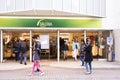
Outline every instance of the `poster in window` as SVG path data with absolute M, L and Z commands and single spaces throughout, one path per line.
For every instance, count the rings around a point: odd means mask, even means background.
M 42 49 L 49 49 L 49 35 L 40 35 L 41 48 Z

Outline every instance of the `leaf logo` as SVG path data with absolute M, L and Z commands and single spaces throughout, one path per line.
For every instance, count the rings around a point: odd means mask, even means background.
M 41 19 L 37 22 L 37 26 L 40 26 L 40 23 L 45 19 Z

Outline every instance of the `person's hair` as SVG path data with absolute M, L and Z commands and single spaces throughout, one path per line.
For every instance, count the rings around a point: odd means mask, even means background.
M 82 42 L 85 44 L 85 42 L 83 38 L 81 41 Z
M 16 42 L 19 42 L 19 40 L 18 38 Z
M 31 38 L 36 39 L 37 39 L 37 35 L 35 35 Z
M 90 46 L 92 43 L 90 39 L 89 38 L 87 42 L 90 42 Z
M 64 41 L 64 45 L 66 42 L 67 41 Z

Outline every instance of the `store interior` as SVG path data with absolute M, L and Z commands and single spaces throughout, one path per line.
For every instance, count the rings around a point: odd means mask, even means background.
M 96 58 L 106 58 L 107 48 L 107 41 L 106 43 L 107 38 L 109 35 L 109 31 L 97 30 L 99 31 L 88 30 L 90 31 L 86 31 L 86 38 L 90 38 L 92 42 L 92 53 L 95 59 Z M 21 37 L 24 37 L 26 40 L 29 46 L 30 44 L 30 32 L 29 30 L 25 31 L 20 30 L 14 31 L 16 30 L 11 31 L 7 31 L 7 30 L 3 32 L 3 58 L 6 59 L 12 59 L 16 56 L 15 55 L 13 52 L 13 42 Z M 48 59 L 56 59 L 57 57 L 57 49 L 58 51 L 57 47 L 58 43 L 57 45 L 57 39 L 58 33 L 57 35 L 57 30 L 48 30 L 44 31 L 38 30 L 39 31 L 33 30 L 32 32 L 32 36 L 36 35 L 40 36 L 41 35 L 49 35 L 49 49 L 43 49 L 41 58 Z M 80 44 L 81 44 L 81 40 L 84 39 L 84 30 L 75 30 L 77 31 L 73 30 L 68 31 L 66 30 L 61 30 L 59 36 L 60 37 L 64 39 L 67 43 L 69 48 L 68 55 L 70 57 L 72 57 L 72 41 L 73 39 L 77 39 L 79 43 Z M 30 50 L 28 51 L 27 52 L 27 58 L 29 59 L 30 54 Z M 78 56 L 80 55 L 79 53 Z

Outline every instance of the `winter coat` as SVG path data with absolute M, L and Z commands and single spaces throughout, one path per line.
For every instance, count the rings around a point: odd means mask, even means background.
M 20 52 L 25 53 L 26 53 L 27 50 L 29 50 L 29 47 L 26 41 L 21 41 L 20 44 Z
M 90 45 L 86 46 L 85 51 L 85 60 L 84 58 L 85 62 L 91 62 L 93 60 L 92 51 L 92 47 L 93 46 Z
M 33 53 L 33 60 L 39 60 L 40 58 L 40 54 L 39 56 L 38 51 L 35 51 L 34 55 Z
M 35 44 L 33 51 L 34 50 L 33 60 L 39 60 L 40 59 L 41 49 L 41 45 L 39 41 L 36 41 Z
M 81 44 L 80 51 L 80 55 L 83 56 L 84 56 L 85 49 L 86 45 L 85 44 Z
M 65 44 L 61 47 L 63 47 L 63 51 L 68 51 L 69 49 L 68 50 L 68 46 L 69 45 Z
M 13 45 L 13 53 L 19 53 L 20 51 L 20 46 L 19 42 L 15 42 Z

